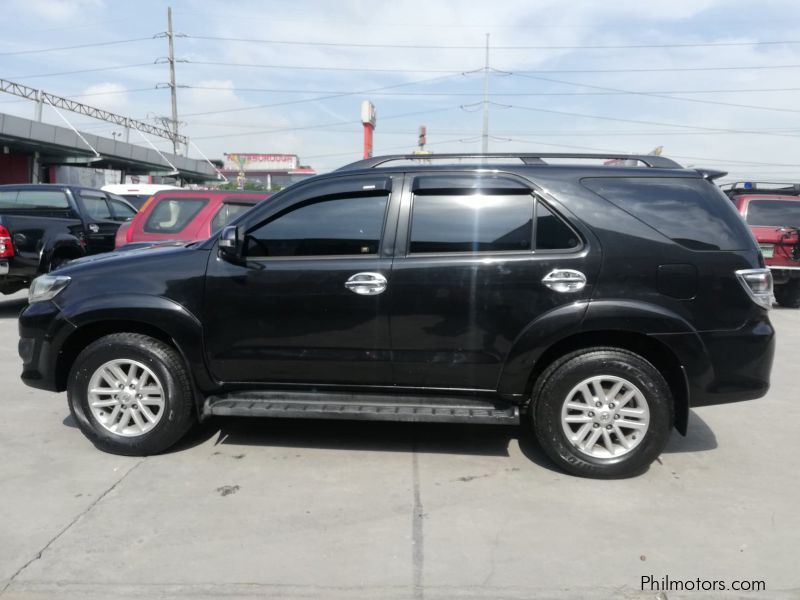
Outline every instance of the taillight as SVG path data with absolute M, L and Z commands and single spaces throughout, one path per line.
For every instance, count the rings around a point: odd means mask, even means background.
M 125 238 L 128 243 L 129 243 L 133 241 L 133 222 L 129 222 L 127 228 L 126 227 Z
M 761 307 L 768 310 L 772 307 L 773 285 L 773 279 L 770 269 L 766 268 L 748 269 L 736 271 L 736 275 L 742 285 L 752 300 Z
M 14 248 L 12 242 L 11 236 L 9 230 L 5 227 L 0 224 L 0 258 L 10 258 L 14 256 Z

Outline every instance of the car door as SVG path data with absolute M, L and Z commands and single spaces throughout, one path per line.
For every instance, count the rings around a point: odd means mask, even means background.
M 87 246 L 89 254 L 94 254 L 113 251 L 116 232 L 121 222 L 115 220 L 104 192 L 82 189 L 77 191 L 77 200 L 85 221 Z
M 391 383 L 390 345 L 387 301 L 396 217 L 393 177 L 340 176 L 302 185 L 273 197 L 270 202 L 259 206 L 239 226 L 239 236 L 243 243 L 243 255 L 239 265 L 213 254 L 207 270 L 204 310 L 205 343 L 209 366 L 215 378 L 225 382 L 276 383 L 328 385 L 364 384 L 385 385 Z
M 539 316 L 561 305 L 590 297 L 590 285 L 575 293 L 560 293 L 549 288 L 542 280 L 554 270 L 571 269 L 585 274 L 591 284 L 597 265 L 588 265 L 582 237 L 558 214 L 556 207 L 533 192 L 531 183 L 513 176 L 498 174 L 418 173 L 407 176 L 408 190 L 403 199 L 398 228 L 396 255 L 392 270 L 391 321 L 394 379 L 401 386 L 496 390 L 502 367 L 516 338 Z

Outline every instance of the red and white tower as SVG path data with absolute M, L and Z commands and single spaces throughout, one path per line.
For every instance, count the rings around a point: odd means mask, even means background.
M 364 130 L 364 158 L 370 158 L 373 154 L 373 137 L 376 121 L 376 111 L 374 106 L 369 100 L 363 100 L 361 107 L 361 118 Z

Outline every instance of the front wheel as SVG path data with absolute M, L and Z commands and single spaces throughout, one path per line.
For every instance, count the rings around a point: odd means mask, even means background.
M 534 392 L 533 421 L 536 437 L 547 454 L 564 470 L 576 475 L 597 478 L 613 478 L 633 476 L 642 472 L 659 456 L 668 440 L 674 419 L 672 396 L 665 380 L 653 365 L 637 354 L 617 348 L 591 348 L 572 353 L 557 361 L 544 372 Z
M 83 433 L 99 448 L 110 453 L 134 456 L 144 456 L 159 453 L 174 445 L 188 430 L 194 421 L 193 395 L 189 377 L 181 357 L 175 349 L 161 341 L 145 335 L 130 333 L 118 333 L 102 337 L 85 348 L 77 358 L 70 372 L 67 391 L 71 411 Z
M 775 298 L 778 304 L 784 307 L 791 308 L 800 308 L 800 278 L 795 278 L 790 280 L 786 283 L 775 286 L 774 292 Z

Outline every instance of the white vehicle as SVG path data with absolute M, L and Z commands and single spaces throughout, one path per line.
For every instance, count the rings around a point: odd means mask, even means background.
M 156 184 L 139 184 L 127 183 L 125 184 L 109 184 L 101 187 L 102 190 L 113 194 L 121 196 L 139 210 L 146 201 L 157 192 L 165 190 L 175 190 L 180 188 L 172 185 Z

